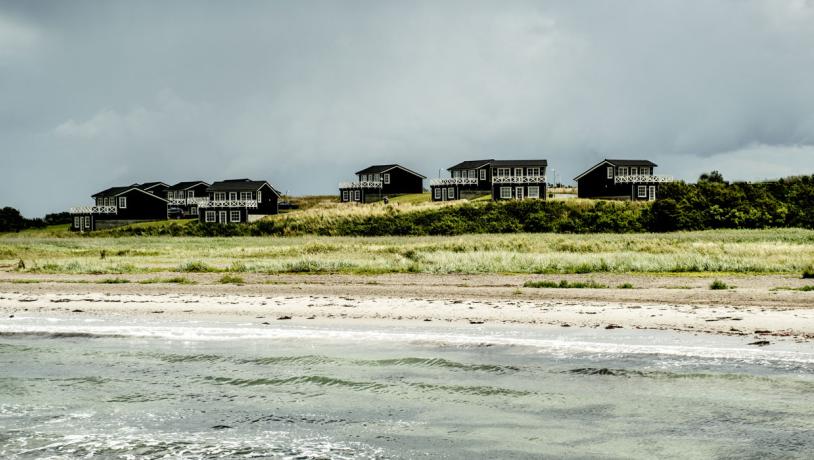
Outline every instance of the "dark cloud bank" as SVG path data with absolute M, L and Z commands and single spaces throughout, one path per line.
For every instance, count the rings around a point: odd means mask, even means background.
M 0 2 L 0 201 L 33 216 L 87 202 L 89 194 L 114 184 L 138 181 L 261 177 L 294 194 L 334 193 L 336 183 L 372 162 L 401 162 L 434 178 L 440 169 L 466 158 L 548 158 L 555 174 L 565 182 L 603 157 L 644 157 L 659 163 L 659 172 L 690 180 L 705 170 L 718 169 L 731 179 L 761 179 L 814 171 L 814 1 L 653 1 L 620 2 L 357 2 Z

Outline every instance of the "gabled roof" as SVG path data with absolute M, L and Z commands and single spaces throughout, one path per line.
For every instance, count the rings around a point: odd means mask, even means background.
M 166 187 L 170 187 L 166 183 L 159 181 L 155 181 L 153 182 L 148 182 L 140 184 L 136 184 L 137 187 L 142 190 L 147 191 L 148 191 L 154 188 L 162 186 L 166 188 Z
M 366 168 L 362 170 L 356 172 L 357 175 L 362 174 L 371 174 L 384 173 L 393 169 L 398 168 L 417 176 L 425 180 L 426 177 L 414 171 L 400 165 L 396 164 L 389 164 L 387 165 L 373 165 Z
M 267 186 L 276 194 L 280 196 L 280 192 L 274 188 L 271 184 L 266 181 L 257 181 L 244 178 L 242 179 L 230 179 L 221 181 L 217 181 L 208 187 L 207 191 L 256 191 L 261 189 L 262 187 Z
M 648 160 L 638 160 L 616 159 L 604 159 L 581 174 L 574 178 L 574 180 L 578 180 L 589 173 L 593 171 L 597 168 L 605 164 L 612 166 L 645 166 L 656 167 L 656 164 Z
M 112 187 L 108 189 L 102 191 L 93 195 L 92 194 L 92 198 L 99 196 L 109 196 L 116 197 L 132 191 L 136 191 L 155 198 L 166 202 L 167 200 L 146 190 L 142 189 L 139 184 L 134 184 L 130 186 L 118 187 Z
M 202 184 L 208 187 L 211 185 L 204 181 L 182 181 L 171 186 L 166 190 L 171 191 L 186 190 L 197 186 Z
M 491 165 L 494 167 L 508 167 L 517 166 L 546 167 L 547 165 L 547 160 L 543 159 L 537 159 L 535 160 L 502 160 L 492 161 Z
M 493 159 L 486 159 L 484 160 L 469 160 L 461 162 L 446 169 L 448 170 L 467 169 L 478 169 L 484 166 L 488 165 L 494 161 Z

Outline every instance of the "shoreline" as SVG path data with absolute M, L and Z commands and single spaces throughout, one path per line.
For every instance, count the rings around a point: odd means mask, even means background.
M 751 343 L 785 341 L 814 342 L 814 292 L 772 291 L 773 286 L 807 285 L 804 280 L 781 276 L 726 276 L 714 277 L 737 287 L 729 290 L 710 290 L 707 286 L 713 277 L 684 277 L 625 275 L 572 275 L 550 276 L 484 275 L 390 275 L 368 276 L 338 275 L 243 275 L 247 284 L 237 285 L 216 284 L 220 274 L 183 274 L 197 285 L 138 284 L 139 280 L 161 275 L 156 273 L 143 276 L 120 276 L 130 282 L 118 284 L 97 284 L 111 275 L 19 275 L 14 279 L 38 282 L 11 283 L 6 276 L 0 283 L 0 313 L 4 316 L 45 316 L 151 318 L 251 321 L 260 325 L 283 321 L 306 323 L 311 320 L 324 321 L 386 322 L 390 324 L 427 323 L 493 324 L 617 329 L 672 330 L 686 333 L 742 336 Z M 523 288 L 522 283 L 529 280 L 591 280 L 606 284 L 630 282 L 635 289 L 595 289 Z

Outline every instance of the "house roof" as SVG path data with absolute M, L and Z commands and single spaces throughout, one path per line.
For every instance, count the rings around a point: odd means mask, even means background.
M 366 168 L 362 170 L 356 172 L 357 175 L 362 174 L 372 174 L 383 173 L 391 170 L 397 168 L 401 169 L 407 172 L 422 178 L 422 179 L 426 178 L 426 177 L 410 169 L 397 164 L 388 164 L 386 165 L 373 165 Z
M 547 160 L 543 159 L 536 159 L 534 160 L 500 160 L 492 161 L 491 164 L 494 167 L 530 166 L 535 167 L 547 167 Z
M 267 185 L 275 193 L 279 196 L 280 192 L 274 188 L 271 184 L 266 181 L 260 181 L 244 178 L 242 179 L 230 179 L 221 181 L 217 181 L 208 187 L 208 191 L 256 191 Z
M 656 167 L 656 164 L 648 160 L 639 160 L 617 159 L 604 159 L 581 174 L 574 178 L 574 180 L 578 180 L 589 173 L 593 171 L 604 164 L 608 164 L 612 166 L 647 166 Z
M 119 187 L 112 187 L 92 195 L 92 199 L 98 196 L 111 196 L 115 197 L 132 191 L 136 191 L 163 201 L 167 201 L 167 200 L 153 193 L 143 189 L 139 184 L 132 184 L 134 185 Z
M 152 182 L 147 182 L 140 184 L 135 184 L 139 189 L 147 191 L 160 186 L 166 187 L 164 188 L 169 187 L 166 183 L 159 181 L 156 181 Z
M 467 169 L 477 169 L 481 167 L 489 164 L 493 162 L 493 159 L 486 159 L 484 160 L 469 160 L 461 162 L 446 169 L 448 170 Z
M 168 186 L 168 191 L 186 190 L 202 184 L 208 187 L 211 185 L 204 181 L 185 181 L 179 182 L 169 187 Z

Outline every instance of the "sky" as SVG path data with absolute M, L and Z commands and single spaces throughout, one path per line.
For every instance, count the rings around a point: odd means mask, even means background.
M 548 177 L 564 183 L 604 158 L 648 159 L 658 164 L 657 172 L 693 182 L 703 171 L 720 170 L 728 180 L 755 180 L 814 173 L 814 0 L 506 1 L 158 1 L 0 1 L 0 206 L 14 206 L 30 218 L 92 202 L 89 195 L 111 186 L 150 181 L 214 180 L 244 177 L 267 180 L 280 190 L 294 195 L 337 194 L 337 184 L 370 164 L 400 163 L 433 179 L 454 163 L 469 159 L 548 159 Z

